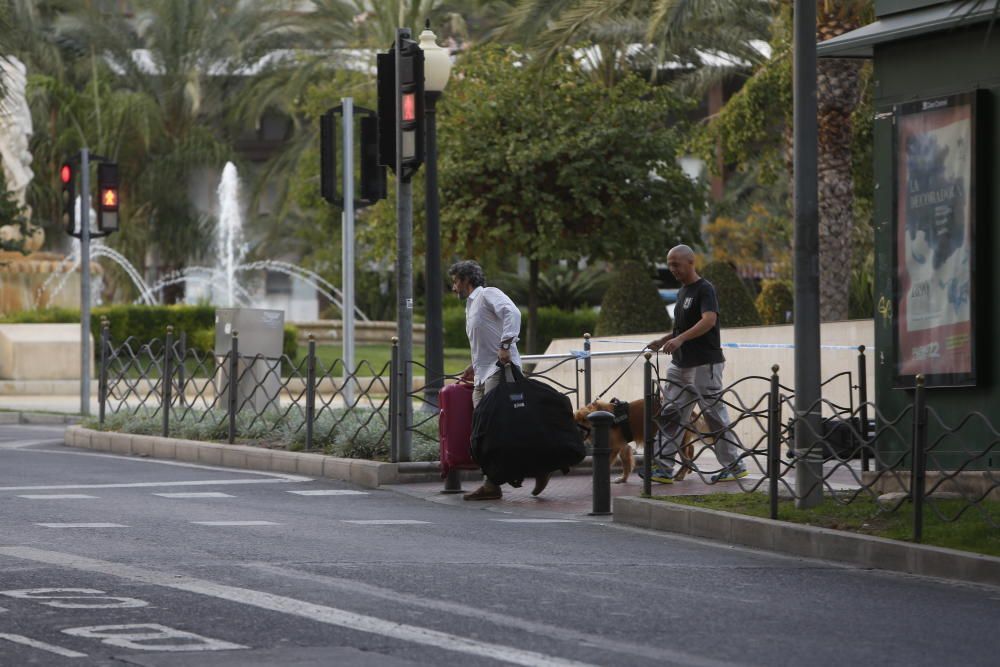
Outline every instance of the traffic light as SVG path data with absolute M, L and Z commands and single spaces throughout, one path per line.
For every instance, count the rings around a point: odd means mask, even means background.
M 397 121 L 401 131 L 401 155 L 404 171 L 403 178 L 408 178 L 422 164 L 424 156 L 424 55 L 417 42 L 411 39 L 409 30 L 398 30 L 396 42 L 389 53 L 377 55 L 378 129 L 379 164 L 396 169 L 396 153 Z
M 342 200 L 337 195 L 336 156 L 336 134 L 335 109 L 330 109 L 321 116 L 320 121 L 321 195 L 328 203 L 342 205 Z
M 75 232 L 75 179 L 76 175 L 74 166 L 70 161 L 62 164 L 59 174 L 62 187 L 62 199 L 63 223 L 67 233 L 72 234 Z
M 119 204 L 119 181 L 118 164 L 109 162 L 98 163 L 97 171 L 99 202 L 97 209 L 97 227 L 99 231 L 107 233 L 119 230 L 118 218 Z
M 387 190 L 385 168 L 379 165 L 378 156 L 378 118 L 373 116 L 363 116 L 360 121 L 361 142 L 360 155 L 360 164 L 361 180 L 360 195 L 361 203 L 368 205 L 386 197 Z

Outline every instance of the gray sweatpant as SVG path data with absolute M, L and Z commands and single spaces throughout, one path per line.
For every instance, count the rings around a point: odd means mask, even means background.
M 656 463 L 665 470 L 671 471 L 675 462 L 677 451 L 685 432 L 684 424 L 689 426 L 692 409 L 696 403 L 701 413 L 712 431 L 719 434 L 713 446 L 716 457 L 722 466 L 736 472 L 746 468 L 738 461 L 742 448 L 741 440 L 730 428 L 730 420 L 726 406 L 722 399 L 722 378 L 724 363 L 708 364 L 687 368 L 682 368 L 671 363 L 668 369 L 666 381 L 661 383 L 662 408 L 655 418 L 657 429 L 655 440 L 657 447 Z

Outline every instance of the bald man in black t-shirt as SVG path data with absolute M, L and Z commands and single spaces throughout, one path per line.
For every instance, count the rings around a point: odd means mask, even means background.
M 668 269 L 682 284 L 674 309 L 674 327 L 672 332 L 649 343 L 648 347 L 653 350 L 662 350 L 673 355 L 666 379 L 662 384 L 663 406 L 656 419 L 658 425 L 656 437 L 659 445 L 651 480 L 661 483 L 672 483 L 675 457 L 685 424 L 689 424 L 691 412 L 696 402 L 709 426 L 717 436 L 713 448 L 723 470 L 711 476 L 712 482 L 734 481 L 747 475 L 746 467 L 740 459 L 742 444 L 731 428 L 728 412 L 722 398 L 722 376 L 725 360 L 721 347 L 718 300 L 714 286 L 695 272 L 695 253 L 687 245 L 678 245 L 668 252 Z

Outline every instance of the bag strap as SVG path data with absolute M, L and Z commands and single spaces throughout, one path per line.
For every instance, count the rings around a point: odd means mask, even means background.
M 495 363 L 500 369 L 501 381 L 506 384 L 519 384 L 525 381 L 525 378 L 519 366 L 512 363 L 504 365 L 499 360 Z M 513 381 L 508 381 L 505 370 L 506 366 L 510 368 Z

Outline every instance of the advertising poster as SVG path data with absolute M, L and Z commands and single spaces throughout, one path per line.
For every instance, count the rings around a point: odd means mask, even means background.
M 974 255 L 975 99 L 971 93 L 905 104 L 897 108 L 895 152 L 896 170 L 896 205 L 895 236 L 896 296 L 895 317 L 897 386 L 913 386 L 915 375 L 924 374 L 928 386 L 975 385 L 974 295 L 973 291 Z

